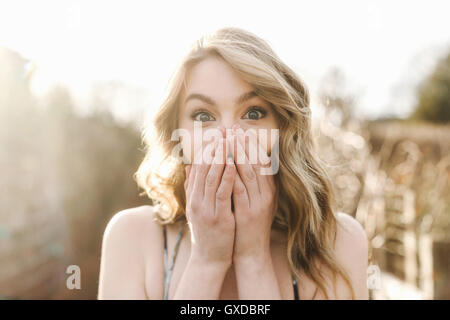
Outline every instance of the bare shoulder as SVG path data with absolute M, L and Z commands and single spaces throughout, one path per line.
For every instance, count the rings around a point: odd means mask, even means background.
M 347 274 L 353 288 L 355 299 L 368 299 L 367 278 L 368 250 L 368 239 L 365 231 L 362 225 L 353 217 L 343 212 L 338 212 L 335 216 L 337 223 L 336 240 L 334 246 L 334 259 Z M 319 261 L 316 262 L 324 277 L 326 290 L 329 299 L 351 299 L 351 291 L 346 282 L 342 277 L 338 277 L 335 281 L 330 269 L 326 267 Z M 305 299 L 321 300 L 326 298 L 324 294 L 310 278 L 311 277 L 305 275 L 300 284 L 302 288 Z
M 366 285 L 366 274 L 368 262 L 368 238 L 364 229 L 360 223 L 354 217 L 342 212 L 336 213 L 337 225 L 337 230 L 335 246 L 335 254 L 338 261 L 348 274 L 353 285 L 357 299 L 368 299 L 368 293 Z M 342 283 L 338 284 L 338 290 L 340 289 L 341 293 L 341 297 L 346 297 L 349 292 L 344 293 L 345 290 Z
M 150 230 L 154 232 L 158 232 L 161 229 L 159 224 L 155 220 L 154 214 L 153 207 L 149 205 L 142 206 L 125 209 L 114 214 L 107 224 L 105 231 L 105 236 L 107 236 L 112 232 L 118 232 L 122 231 L 126 232 L 130 236 L 135 237 L 141 235 L 140 232 Z
M 338 223 L 337 234 L 337 238 L 340 240 L 341 244 L 353 243 L 353 245 L 361 245 L 362 247 L 367 246 L 367 236 L 365 231 L 361 224 L 352 216 L 343 212 L 337 212 L 336 217 Z M 337 241 L 338 245 L 339 244 L 338 240 Z
M 102 243 L 102 250 L 99 285 L 99 298 L 113 299 L 118 298 L 146 299 L 149 295 L 149 291 L 146 285 L 144 285 L 146 278 L 146 271 L 149 267 L 148 262 L 159 258 L 159 252 L 162 247 L 162 229 L 157 221 L 154 220 L 154 213 L 151 206 L 141 206 L 123 210 L 115 213 L 109 221 L 104 231 Z M 127 277 L 122 277 L 125 273 Z
M 120 242 L 124 244 L 132 245 L 134 249 L 138 249 L 137 242 L 141 242 L 144 236 L 148 234 L 148 230 L 153 234 L 158 233 L 158 224 L 153 221 L 153 211 L 151 206 L 140 206 L 122 210 L 114 214 L 108 222 L 103 235 L 103 243 L 108 242 Z M 131 247 L 126 249 L 132 249 Z

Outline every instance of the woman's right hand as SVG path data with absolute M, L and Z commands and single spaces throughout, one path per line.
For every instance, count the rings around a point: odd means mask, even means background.
M 209 149 L 211 155 L 211 149 L 207 147 L 203 152 L 203 156 L 200 160 L 201 152 L 196 153 L 194 164 L 186 166 L 186 180 L 184 186 L 186 194 L 186 215 L 191 233 L 191 260 L 203 264 L 218 264 L 227 267 L 231 266 L 235 231 L 235 222 L 231 207 L 231 197 L 236 171 L 234 160 L 227 164 L 226 152 L 231 147 L 225 138 L 219 138 L 214 145 L 214 154 L 213 161 L 205 161 Z

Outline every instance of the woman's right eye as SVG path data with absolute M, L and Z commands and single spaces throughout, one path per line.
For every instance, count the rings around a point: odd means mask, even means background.
M 195 113 L 190 117 L 194 120 L 203 122 L 212 121 L 214 118 L 212 116 L 207 113 L 203 111 Z

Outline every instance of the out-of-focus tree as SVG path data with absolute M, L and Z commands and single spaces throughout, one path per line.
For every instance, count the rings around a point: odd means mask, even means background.
M 133 174 L 142 159 L 140 132 L 130 123 L 117 123 L 109 112 L 111 105 L 108 96 L 99 95 L 104 99 L 91 101 L 90 105 L 102 102 L 101 111 L 82 116 L 76 112 L 79 108 L 68 89 L 61 85 L 54 87 L 44 99 L 35 98 L 29 86 L 34 64 L 11 50 L 0 48 L 0 165 L 2 176 L 0 183 L 3 198 L 0 202 L 0 299 L 46 299 L 51 298 L 82 299 L 94 299 L 97 293 L 101 240 L 107 223 L 114 213 L 125 208 L 148 203 L 147 199 L 139 197 L 139 190 L 133 178 Z M 66 286 L 66 267 L 71 264 L 77 264 L 82 270 L 81 284 L 82 290 L 69 290 Z M 93 97 L 100 96 L 94 92 Z
M 428 121 L 438 123 L 450 123 L 450 52 L 438 62 L 434 70 L 428 78 L 424 82 L 420 84 L 418 91 L 418 100 L 416 108 L 411 115 L 411 119 Z
M 104 81 L 94 83 L 91 90 L 90 95 L 89 111 L 94 114 L 98 114 L 105 118 L 110 117 L 110 120 L 118 124 L 133 124 L 139 126 L 142 124 L 141 122 L 146 110 L 150 108 L 148 96 L 148 89 L 138 87 L 116 80 Z
M 322 80 L 319 90 L 319 98 L 321 103 L 325 109 L 325 117 L 332 119 L 336 119 L 338 123 L 335 124 L 346 128 L 350 120 L 354 117 L 356 94 L 348 92 L 347 83 L 344 73 L 338 68 L 334 67 L 328 72 Z
M 317 140 L 319 156 L 327 163 L 329 172 L 332 178 L 334 188 L 337 194 L 338 209 L 354 216 L 357 208 L 358 200 L 361 195 L 364 176 L 364 164 L 369 152 L 364 137 L 364 123 L 358 120 L 355 114 L 358 99 L 358 95 L 349 83 L 343 71 L 335 67 L 328 71 L 320 83 L 318 94 L 324 112 L 315 136 Z

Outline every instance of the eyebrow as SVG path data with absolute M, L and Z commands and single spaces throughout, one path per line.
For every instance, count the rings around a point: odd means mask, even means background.
M 211 105 L 217 105 L 217 104 L 212 98 L 202 94 L 198 93 L 191 93 L 185 100 L 185 105 L 189 100 L 196 99 L 197 99 Z M 248 92 L 243 94 L 237 98 L 235 102 L 236 104 L 240 104 L 254 97 L 258 96 L 258 94 L 254 91 L 250 91 Z

